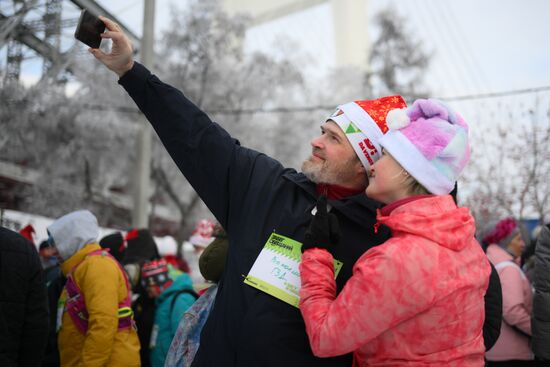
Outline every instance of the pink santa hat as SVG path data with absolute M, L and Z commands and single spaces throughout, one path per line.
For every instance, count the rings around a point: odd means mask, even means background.
M 443 195 L 451 192 L 457 179 L 470 159 L 470 151 L 468 141 L 468 126 L 462 117 L 441 102 L 433 99 L 419 99 L 409 108 L 390 111 L 387 116 L 387 123 L 389 130 L 380 140 L 380 145 L 388 151 L 390 155 L 400 163 L 403 168 L 431 193 L 438 195 Z
M 215 225 L 214 221 L 207 219 L 200 219 L 197 223 L 195 228 L 190 238 L 189 237 L 189 242 L 195 246 L 205 248 L 214 240 L 213 234 Z

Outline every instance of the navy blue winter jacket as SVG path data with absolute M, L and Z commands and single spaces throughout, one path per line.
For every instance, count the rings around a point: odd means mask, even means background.
M 136 63 L 133 69 L 123 76 L 119 81 L 149 120 L 176 164 L 227 232 L 229 239 L 229 253 L 224 275 L 221 280 L 215 304 L 201 335 L 201 345 L 192 366 L 346 366 L 351 364 L 351 356 L 323 359 L 315 358 L 311 351 L 302 318 L 298 309 L 244 283 L 244 279 L 270 235 L 273 231 L 301 242 L 305 231 L 312 217 L 311 212 L 316 202 L 315 184 L 294 170 L 283 167 L 279 162 L 259 152 L 242 147 L 223 129 L 174 88 L 161 82 L 140 64 Z M 362 195 L 335 202 L 329 201 L 339 219 L 343 236 L 340 246 L 334 248 L 333 255 L 344 263 L 337 280 L 339 291 L 351 275 L 353 263 L 370 247 L 382 243 L 389 235 L 385 229 L 374 235 L 373 228 L 378 204 Z
M 41 365 L 48 337 L 48 309 L 46 287 L 38 253 L 32 244 L 20 234 L 0 226 L 0 366 L 5 367 L 32 367 Z

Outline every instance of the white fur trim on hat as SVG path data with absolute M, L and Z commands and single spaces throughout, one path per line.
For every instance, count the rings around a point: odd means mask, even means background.
M 212 237 L 208 237 L 202 236 L 199 234 L 194 234 L 189 238 L 189 242 L 193 245 L 199 247 L 205 248 L 216 238 Z
M 379 144 L 379 139 L 384 135 L 370 116 L 370 115 L 354 102 L 351 102 L 340 106 L 339 105 L 337 111 L 340 110 L 344 113 L 338 115 L 334 114 L 327 119 L 333 121 L 342 129 L 363 166 L 368 170 L 372 164 L 380 158 L 381 154 L 381 148 Z M 351 123 L 361 131 L 351 133 L 347 131 Z
M 388 151 L 391 156 L 410 174 L 424 187 L 431 193 L 438 195 L 444 195 L 450 193 L 454 187 L 454 181 L 451 181 L 437 170 L 433 165 L 399 130 L 389 130 L 380 140 L 381 146 Z
M 357 103 L 353 102 L 342 105 L 341 108 L 344 112 L 363 132 L 366 137 L 369 137 L 372 142 L 376 147 L 378 151 L 378 155 L 375 160 L 379 159 L 380 151 L 379 139 L 384 135 L 376 123 L 368 113 L 364 110 L 357 104 Z
M 407 112 L 407 109 L 395 109 L 388 112 L 386 119 L 387 125 L 389 129 L 396 130 L 400 129 L 410 124 L 410 119 L 406 112 Z

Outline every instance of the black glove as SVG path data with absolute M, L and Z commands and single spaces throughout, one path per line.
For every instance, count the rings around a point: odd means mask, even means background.
M 327 199 L 325 195 L 323 195 L 318 198 L 317 205 L 317 211 L 306 231 L 305 236 L 301 250 L 304 251 L 311 248 L 322 248 L 327 249 L 334 245 L 338 245 L 340 238 L 340 232 L 338 220 L 335 214 L 331 213 L 327 213 Z

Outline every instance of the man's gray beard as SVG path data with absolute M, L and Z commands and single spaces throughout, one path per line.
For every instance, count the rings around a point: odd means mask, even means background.
M 309 159 L 306 159 L 302 164 L 301 171 L 308 179 L 317 184 L 321 183 L 326 184 L 337 184 L 339 181 L 337 175 L 333 172 L 327 172 L 325 165 L 322 163 L 317 163 L 313 162 Z

